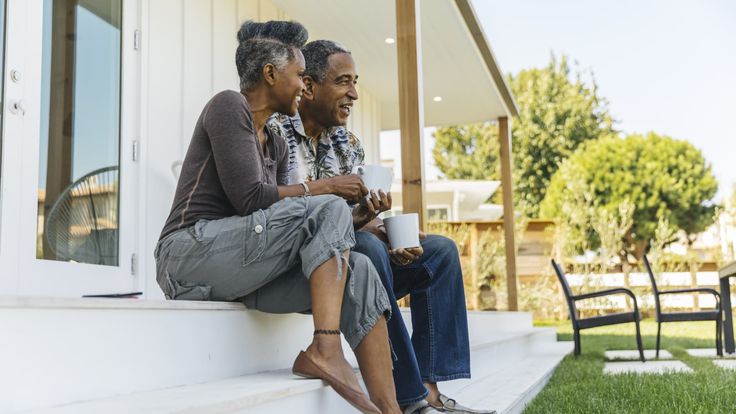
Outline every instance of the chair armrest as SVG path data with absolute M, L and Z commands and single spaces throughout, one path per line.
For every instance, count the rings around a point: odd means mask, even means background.
M 706 288 L 689 288 L 687 289 L 670 290 L 664 291 L 659 291 L 659 294 L 673 294 L 688 293 L 701 292 L 708 293 L 712 294 L 717 297 L 720 297 L 720 293 L 714 289 Z
M 587 293 L 571 297 L 574 301 L 593 298 L 617 294 L 625 294 L 629 296 L 633 299 L 636 300 L 635 296 L 631 290 L 624 288 L 616 288 L 595 292 Z
M 721 299 L 720 293 L 713 289 L 707 288 L 689 288 L 687 289 L 682 289 L 662 291 L 659 292 L 659 295 L 668 294 L 674 294 L 693 293 L 698 292 L 709 293 L 715 296 L 717 306 L 720 302 L 720 297 Z
M 573 301 L 575 301 L 618 294 L 624 294 L 629 296 L 633 300 L 634 312 L 638 312 L 638 306 L 636 297 L 632 291 L 628 289 L 624 288 L 615 288 L 611 289 L 583 294 L 571 297 Z

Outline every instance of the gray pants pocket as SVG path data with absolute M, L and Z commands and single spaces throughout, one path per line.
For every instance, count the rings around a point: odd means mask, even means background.
M 184 300 L 210 300 L 212 287 L 208 285 L 179 281 L 171 277 L 168 272 L 164 272 L 163 277 L 157 278 L 159 284 L 167 299 Z

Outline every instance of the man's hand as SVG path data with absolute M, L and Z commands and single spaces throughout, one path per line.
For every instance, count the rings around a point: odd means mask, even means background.
M 392 201 L 390 193 L 386 194 L 381 190 L 376 194 L 375 190 L 371 190 L 370 195 L 361 199 L 358 206 L 353 209 L 353 223 L 355 229 L 361 229 L 376 218 L 381 213 L 391 209 Z
M 423 253 L 423 248 L 421 246 L 413 248 L 403 248 L 393 249 L 389 250 L 389 253 L 391 261 L 399 265 L 407 265 L 412 263 L 419 259 Z M 420 240 L 426 239 L 426 234 L 420 230 L 419 235 Z
M 407 265 L 412 263 L 419 259 L 423 253 L 423 249 L 420 245 L 420 247 L 410 248 L 403 248 L 393 249 L 389 250 L 389 253 L 391 261 L 399 265 Z

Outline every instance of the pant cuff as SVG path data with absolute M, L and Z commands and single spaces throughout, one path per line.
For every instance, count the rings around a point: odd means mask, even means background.
M 378 321 L 380 317 L 385 316 L 386 320 L 390 319 L 391 315 L 391 309 L 388 303 L 382 303 L 377 309 L 377 311 L 370 314 L 352 331 L 343 333 L 347 342 L 354 351 L 357 348 L 367 334 L 371 331 Z
M 302 270 L 305 276 L 309 279 L 316 268 L 327 261 L 334 257 L 336 251 L 341 254 L 345 251 L 351 249 L 354 244 L 348 237 L 332 244 L 324 249 L 316 256 L 310 260 L 310 262 L 303 266 Z M 340 262 L 342 266 L 342 258 Z
M 429 393 L 429 391 L 425 389 L 425 391 L 419 396 L 406 399 L 399 400 L 397 401 L 399 406 L 407 406 L 413 404 L 422 400 L 426 399 Z
M 471 378 L 470 372 L 463 372 L 461 373 L 445 375 L 432 375 L 422 378 L 422 381 L 426 383 L 434 383 L 453 380 L 458 379 L 467 379 Z

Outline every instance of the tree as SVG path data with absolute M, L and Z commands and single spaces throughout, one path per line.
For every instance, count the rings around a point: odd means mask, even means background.
M 483 180 L 496 179 L 500 178 L 499 161 L 499 148 L 497 124 L 489 122 L 459 126 L 452 126 L 438 129 L 434 135 L 436 140 L 433 152 L 435 163 L 446 177 L 452 179 L 468 179 Z
M 645 136 L 634 134 L 624 138 L 608 137 L 586 143 L 564 162 L 552 179 L 548 192 L 541 206 L 541 213 L 546 217 L 556 217 L 563 223 L 574 221 L 574 215 L 582 211 L 594 211 L 600 209 L 615 212 L 624 202 L 633 204 L 633 223 L 623 235 L 624 250 L 639 259 L 657 231 L 658 223 L 663 221 L 676 230 L 683 230 L 689 235 L 701 232 L 713 222 L 716 207 L 711 201 L 717 191 L 717 183 L 710 165 L 704 158 L 701 152 L 690 143 L 654 133 Z M 601 244 L 591 229 L 579 229 L 586 235 L 589 247 L 596 248 Z
M 508 79 L 520 110 L 520 116 L 514 119 L 512 129 L 515 193 L 517 203 L 526 207 L 525 213 L 533 217 L 537 215 L 551 178 L 561 164 L 581 143 L 611 134 L 613 121 L 608 111 L 607 102 L 598 95 L 595 81 L 585 82 L 582 73 L 578 71 L 573 78 L 566 57 L 562 56 L 559 61 L 552 55 L 550 62 L 545 68 L 524 70 Z M 499 179 L 498 156 L 498 134 L 496 124 L 491 122 L 469 126 L 440 128 L 434 134 L 436 141 L 433 153 L 436 165 L 448 179 Z

